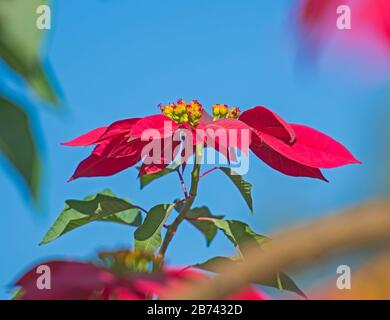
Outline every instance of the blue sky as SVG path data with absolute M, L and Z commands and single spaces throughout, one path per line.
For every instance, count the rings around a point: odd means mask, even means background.
M 147 208 L 159 203 L 168 203 L 180 195 L 180 187 L 175 176 L 165 178 L 140 191 L 134 168 L 112 177 L 79 180 L 66 183 L 78 163 L 90 150 L 63 147 L 59 144 L 91 129 L 124 118 L 142 116 L 157 113 L 157 103 L 165 103 L 179 98 L 200 100 L 206 108 L 215 102 L 239 106 L 244 110 L 256 105 L 268 106 L 290 122 L 309 125 L 327 133 L 343 143 L 364 163 L 360 166 L 351 166 L 324 171 L 330 183 L 300 178 L 287 177 L 269 168 L 252 155 L 246 179 L 253 184 L 254 216 L 250 215 L 243 199 L 222 173 L 213 172 L 202 180 L 196 205 L 208 205 L 214 214 L 225 214 L 228 218 L 245 220 L 258 232 L 268 234 L 277 229 L 320 216 L 334 210 L 383 193 L 385 189 L 383 147 L 389 97 L 386 84 L 387 76 L 377 81 L 372 77 L 365 77 L 359 64 L 353 62 L 353 56 L 340 58 L 328 49 L 313 69 L 300 55 L 292 26 L 290 1 L 176 0 L 127 1 L 70 0 L 52 2 L 53 28 L 49 33 L 46 45 L 47 57 L 56 76 L 64 99 L 64 110 L 55 113 L 39 102 L 29 107 L 39 139 L 44 169 L 43 205 L 35 209 L 25 193 L 20 193 L 20 184 L 14 182 L 12 169 L 2 161 L 0 180 L 2 207 L 0 283 L 0 298 L 7 298 L 6 288 L 20 273 L 35 262 L 57 257 L 92 258 L 98 250 L 129 246 L 132 242 L 132 230 L 113 224 L 96 223 L 75 231 L 46 246 L 38 247 L 38 243 L 62 209 L 66 199 L 79 199 L 107 188 Z M 184 265 L 203 261 L 216 255 L 232 254 L 234 250 L 229 242 L 220 234 L 208 249 L 201 235 L 189 225 L 183 225 L 168 251 L 168 258 L 172 263 Z M 324 265 L 307 274 L 298 275 L 299 283 L 303 288 L 309 287 L 322 277 L 332 275 L 332 266 Z M 20 81 L 9 76 L 4 83 L 23 97 L 27 93 Z M 335 264 L 346 262 L 340 258 Z

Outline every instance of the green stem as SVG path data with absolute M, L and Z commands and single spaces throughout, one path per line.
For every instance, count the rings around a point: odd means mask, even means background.
M 196 198 L 200 176 L 200 167 L 201 169 L 200 161 L 202 157 L 202 151 L 204 145 L 200 144 L 196 146 L 196 158 L 194 166 L 191 175 L 192 179 L 191 180 L 191 185 L 189 195 L 189 197 L 180 213 L 169 227 L 166 233 L 162 244 L 159 253 L 160 257 L 164 257 L 166 253 L 168 247 L 178 227 L 185 219 L 187 214 Z M 161 266 L 155 266 L 154 269 L 159 270 Z

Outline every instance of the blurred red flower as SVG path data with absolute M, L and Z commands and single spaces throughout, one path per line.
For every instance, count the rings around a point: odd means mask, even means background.
M 341 40 L 338 44 L 343 47 L 347 47 L 356 46 L 358 52 L 369 49 L 374 50 L 377 54 L 381 53 L 388 57 L 390 50 L 390 1 L 386 0 L 360 0 L 356 1 L 348 0 L 300 0 L 296 8 L 296 12 L 298 19 L 298 25 L 302 40 L 310 45 L 311 49 L 318 50 L 323 43 L 336 35 L 340 36 Z M 351 18 L 351 29 L 341 32 L 337 27 L 337 20 L 341 13 L 337 11 L 338 7 L 346 5 L 350 8 Z
M 132 272 L 123 274 L 119 274 L 108 268 L 90 263 L 86 263 L 74 261 L 50 261 L 40 264 L 48 267 L 50 271 L 51 283 L 51 288 L 47 290 L 37 288 L 37 281 L 40 275 L 36 271 L 39 265 L 32 268 L 26 273 L 16 282 L 16 286 L 21 287 L 22 291 L 18 299 L 25 300 L 86 300 L 91 299 L 106 300 L 110 299 L 121 300 L 143 300 L 152 297 L 164 298 L 170 296 L 179 291 L 186 282 L 191 281 L 202 281 L 208 278 L 204 274 L 191 268 L 180 269 L 176 268 L 166 268 L 162 273 L 140 273 Z M 253 287 L 246 287 L 228 298 L 238 300 L 263 300 L 268 299 L 266 295 Z

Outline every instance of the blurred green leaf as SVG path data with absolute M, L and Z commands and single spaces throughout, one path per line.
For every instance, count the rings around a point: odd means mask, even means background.
M 0 57 L 16 72 L 25 79 L 40 98 L 54 105 L 58 105 L 58 99 L 53 88 L 51 86 L 45 73 L 40 60 L 41 47 L 44 31 L 37 28 L 36 22 L 39 15 L 36 12 L 38 6 L 48 4 L 48 0 L 0 0 Z
M 251 212 L 252 214 L 253 212 L 253 204 L 251 192 L 252 190 L 252 184 L 251 184 L 243 179 L 243 177 L 230 168 L 224 167 L 220 167 L 219 169 L 227 175 L 235 185 L 238 189 L 243 197 L 249 208 Z
M 262 245 L 271 239 L 261 234 L 258 234 L 251 229 L 248 224 L 240 221 L 234 220 L 210 219 L 215 225 L 219 229 L 223 232 L 226 236 L 238 249 L 242 250 L 243 246 L 249 244 L 250 242 L 255 243 Z
M 281 290 L 285 290 L 293 292 L 307 299 L 307 297 L 304 293 L 289 276 L 282 272 L 277 272 L 273 278 L 268 281 L 264 282 L 254 282 L 254 284 L 267 286 L 275 288 Z M 217 267 L 222 264 L 226 266 L 242 263 L 241 259 L 237 257 L 223 257 L 219 256 L 210 259 L 202 263 L 196 264 L 192 266 L 202 270 L 213 272 L 217 272 Z
M 176 171 L 179 165 L 177 164 L 175 164 L 162 170 L 158 172 L 149 174 L 145 174 L 141 176 L 140 177 L 140 188 L 142 189 L 149 184 L 154 181 L 171 173 Z M 136 168 L 139 169 L 139 168 L 140 167 Z
M 186 220 L 199 230 L 206 238 L 207 246 L 209 246 L 214 238 L 217 232 L 217 227 L 213 221 L 203 220 L 194 220 L 200 218 L 210 218 L 221 219 L 225 216 L 214 216 L 207 207 L 203 206 L 204 207 L 195 208 L 189 211 L 185 217 L 190 218 Z
M 167 218 L 174 207 L 174 204 L 161 204 L 157 205 L 150 209 L 142 225 L 138 227 L 134 234 L 135 242 L 135 249 L 140 249 L 153 252 L 161 245 L 162 241 L 161 230 Z
M 11 300 L 18 300 L 23 296 L 24 292 L 23 288 L 18 288 L 13 290 L 12 290 L 9 292 L 12 296 Z
M 89 196 L 83 200 L 66 200 L 66 206 L 45 236 L 40 245 L 49 243 L 68 232 L 89 223 L 96 221 L 101 221 L 114 222 L 131 226 L 139 226 L 142 222 L 142 218 L 138 207 L 123 199 L 116 198 L 110 190 L 106 190 L 101 193 Z
M 11 163 L 22 177 L 28 186 L 31 193 L 36 200 L 39 192 L 39 187 L 40 169 L 36 146 L 34 141 L 32 132 L 28 118 L 25 112 L 12 102 L 5 99 L 0 96 L 0 150 Z
M 193 265 L 193 267 L 203 270 L 212 272 L 216 273 L 219 266 L 223 264 L 224 266 L 229 267 L 232 265 L 236 264 L 237 262 L 241 262 L 241 259 L 237 257 L 228 257 L 219 256 L 211 258 L 210 259 L 204 262 Z

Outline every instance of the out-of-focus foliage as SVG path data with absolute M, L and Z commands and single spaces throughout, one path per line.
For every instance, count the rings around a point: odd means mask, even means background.
M 280 290 L 286 290 L 297 294 L 306 299 L 307 298 L 304 293 L 289 276 L 282 272 L 278 272 L 273 278 L 266 282 L 256 282 L 255 284 L 276 288 Z M 192 267 L 198 268 L 202 270 L 213 272 L 217 272 L 216 266 L 219 264 L 229 265 L 242 263 L 242 259 L 237 257 L 226 257 L 218 256 L 220 257 L 215 257 L 208 260 L 202 263 L 196 264 Z
M 37 9 L 40 5 L 47 5 L 49 0 L 0 0 L 0 59 L 19 76 L 23 78 L 38 97 L 52 105 L 58 105 L 58 98 L 44 70 L 41 59 L 41 49 L 44 31 L 39 29 L 36 24 L 38 16 Z M 13 102 L 0 91 L 0 152 L 8 159 L 25 181 L 34 199 L 38 199 L 40 171 L 36 144 L 30 127 L 28 114 L 24 112 L 22 107 Z
M 40 57 L 40 53 L 44 30 L 37 29 L 36 22 L 38 17 L 37 10 L 38 6 L 47 4 L 48 0 L 0 0 L 0 56 L 6 62 L 8 66 L 25 79 L 38 96 L 44 100 L 54 105 L 58 104 L 58 99 L 45 74 Z
M 39 161 L 36 148 L 27 114 L 15 104 L 0 96 L 0 152 L 3 153 L 21 175 L 34 196 L 36 197 L 38 193 L 39 175 Z

